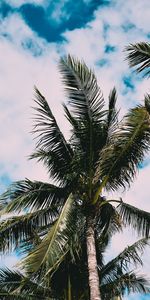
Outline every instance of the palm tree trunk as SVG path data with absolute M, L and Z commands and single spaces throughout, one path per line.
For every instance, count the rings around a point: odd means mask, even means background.
M 99 284 L 99 279 L 97 265 L 96 253 L 95 238 L 94 229 L 93 218 L 92 220 L 91 216 L 87 216 L 87 229 L 86 234 L 87 252 L 88 268 L 89 278 L 90 296 L 90 300 L 101 300 Z

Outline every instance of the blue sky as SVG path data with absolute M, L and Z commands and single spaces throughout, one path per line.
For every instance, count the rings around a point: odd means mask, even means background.
M 53 1 L 47 0 L 0 0 L 0 58 L 0 109 L 1 115 L 0 138 L 1 142 L 0 155 L 0 192 L 4 191 L 11 182 L 25 177 L 38 180 L 48 180 L 47 175 L 42 166 L 26 160 L 35 146 L 31 135 L 32 125 L 33 86 L 36 85 L 47 98 L 53 111 L 66 135 L 68 135 L 68 128 L 63 117 L 61 104 L 65 99 L 57 65 L 60 57 L 68 53 L 85 60 L 88 65 L 94 69 L 106 101 L 110 90 L 116 85 L 118 93 L 118 106 L 121 110 L 122 115 L 131 107 L 138 103 L 142 103 L 145 93 L 149 91 L 149 82 L 129 69 L 125 57 L 124 48 L 130 43 L 142 41 L 149 41 L 150 34 L 149 27 L 149 18 L 150 4 L 149 0 L 110 0 L 80 0 L 76 1 L 66 0 Z M 143 209 L 150 211 L 149 192 L 150 160 L 148 156 L 140 168 L 140 172 L 130 191 L 123 193 L 122 198 Z M 127 231 L 122 241 L 120 236 L 116 236 L 110 250 L 115 254 L 133 240 Z M 147 265 L 150 263 L 150 259 L 146 255 L 145 262 L 145 271 L 150 275 Z M 144 300 L 149 298 L 133 296 L 127 298 L 131 300 Z M 9 258 L 9 265 L 14 263 L 16 258 L 13 256 Z M 2 264 L 6 263 L 3 258 Z

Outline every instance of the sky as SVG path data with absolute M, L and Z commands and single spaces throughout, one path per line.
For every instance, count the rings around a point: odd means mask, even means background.
M 34 95 L 33 88 L 35 84 L 41 92 L 47 99 L 64 133 L 68 136 L 68 129 L 63 115 L 62 104 L 65 99 L 62 83 L 58 68 L 59 58 L 69 53 L 83 60 L 94 70 L 107 103 L 109 91 L 115 86 L 118 94 L 118 106 L 122 115 L 130 108 L 142 102 L 146 93 L 150 92 L 148 80 L 129 69 L 124 50 L 126 46 L 132 43 L 143 41 L 149 41 L 150 36 L 149 25 L 150 0 L 81 0 L 75 1 L 67 0 L 0 0 L 0 124 L 0 194 L 14 181 L 26 178 L 33 180 L 49 180 L 45 169 L 34 161 L 27 161 L 34 148 L 35 142 L 31 133 L 33 122 L 33 103 Z M 126 193 L 121 191 L 117 196 L 140 208 L 150 211 L 149 188 L 150 164 L 150 156 L 147 155 L 134 183 Z M 109 250 L 111 254 L 116 254 L 136 238 L 132 233 L 126 230 L 123 237 L 118 235 L 114 237 L 112 245 Z M 13 255 L 6 258 L 1 257 L 1 264 L 10 266 L 15 264 L 17 257 Z M 150 272 L 148 266 L 150 262 L 150 258 L 148 249 L 144 257 L 145 263 L 144 271 L 150 278 Z M 150 297 L 133 295 L 128 300 L 145 300 Z

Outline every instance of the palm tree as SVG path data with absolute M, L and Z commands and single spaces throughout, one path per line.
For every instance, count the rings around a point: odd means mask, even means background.
M 125 50 L 128 52 L 127 59 L 129 61 L 129 65 L 130 67 L 134 67 L 138 66 L 136 70 L 138 71 L 136 72 L 143 72 L 144 76 L 150 76 L 150 43 L 143 42 L 139 42 L 141 43 L 131 44 L 128 46 L 127 46 Z
M 86 264 L 86 260 L 83 254 L 74 261 L 70 258 L 66 257 L 66 262 L 62 262 L 53 277 L 50 288 L 38 283 L 36 275 L 32 280 L 27 277 L 17 270 L 15 271 L 8 269 L 0 269 L 0 292 L 1 300 L 10 299 L 20 299 L 33 300 L 40 299 L 47 300 L 51 299 L 60 300 L 72 299 L 77 300 L 77 299 L 88 300 L 90 296 L 87 294 L 88 280 Z M 130 265 L 137 267 L 138 265 L 142 265 L 141 254 L 148 243 L 148 239 L 144 238 L 127 247 L 116 257 L 104 265 L 103 256 L 98 257 L 99 264 L 98 264 L 100 287 L 102 300 L 121 300 L 124 295 L 128 292 L 128 294 L 133 293 L 150 293 L 150 285 L 146 278 L 143 277 L 130 270 Z M 108 245 L 109 239 L 103 236 L 99 245 L 101 248 L 101 253 L 103 253 Z
M 111 203 L 115 202 L 119 204 L 117 209 L 120 217 L 124 223 L 132 226 L 143 236 L 148 237 L 150 228 L 150 213 L 138 209 L 119 200 L 105 198 L 103 194 L 110 190 L 114 191 L 121 187 L 126 188 L 133 181 L 139 164 L 143 161 L 145 153 L 149 150 L 150 134 L 150 95 L 145 96 L 144 105 L 139 105 L 129 111 L 122 120 L 118 122 L 118 112 L 116 108 L 117 97 L 115 88 L 110 92 L 108 109 L 106 108 L 103 96 L 93 72 L 83 63 L 69 56 L 60 60 L 60 69 L 69 100 L 68 106 L 63 105 L 66 117 L 71 127 L 71 138 L 67 141 L 60 129 L 44 96 L 36 89 L 35 125 L 33 131 L 37 138 L 36 151 L 30 156 L 44 163 L 54 184 L 46 183 L 27 179 L 14 183 L 1 197 L 2 214 L 8 214 L 8 218 L 2 221 L 0 227 L 0 240 L 1 250 L 6 252 L 18 247 L 25 251 L 31 250 L 23 262 L 28 276 L 38 273 L 38 277 L 49 286 L 49 277 L 52 272 L 57 269 L 68 253 L 72 254 L 72 259 L 78 252 L 81 227 L 77 225 L 82 222 L 86 229 L 87 266 L 89 274 L 90 300 L 101 300 L 99 285 L 99 271 L 97 265 L 97 258 L 95 236 L 96 238 L 96 227 L 100 226 L 98 232 L 107 231 L 110 221 L 117 211 Z M 20 215 L 9 218 L 9 213 L 20 212 Z

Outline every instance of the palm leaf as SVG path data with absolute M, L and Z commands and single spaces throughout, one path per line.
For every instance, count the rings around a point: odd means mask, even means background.
M 96 78 L 93 72 L 86 66 L 84 62 L 81 62 L 75 59 L 70 56 L 60 60 L 60 71 L 63 76 L 63 80 L 68 95 L 70 99 L 69 103 L 73 110 L 74 115 L 78 121 L 89 121 L 93 121 L 97 122 L 102 120 L 101 119 L 104 114 L 105 113 L 101 111 L 104 106 L 104 100 L 100 88 L 98 87 Z
M 128 291 L 128 294 L 133 293 L 139 293 L 146 294 L 150 293 L 150 284 L 148 280 L 143 276 L 137 275 L 133 272 L 129 272 L 122 275 L 123 276 L 118 276 L 118 278 L 114 281 L 110 282 L 107 284 L 102 284 L 100 287 L 102 296 L 104 300 L 106 300 L 111 297 L 120 296 L 124 296 Z
M 71 111 L 65 106 L 65 111 L 67 118 L 73 127 L 73 140 L 71 137 L 71 141 L 76 145 L 76 148 L 80 148 L 84 157 L 82 164 L 84 168 L 83 172 L 86 171 L 89 175 L 89 179 L 92 175 L 91 172 L 95 158 L 94 157 L 94 151 L 98 146 L 102 147 L 103 139 L 102 123 L 104 115 L 106 115 L 106 111 L 103 110 L 104 105 L 104 101 L 101 90 L 98 86 L 96 78 L 93 72 L 86 66 L 84 62 L 81 62 L 70 56 L 60 60 L 60 70 L 63 76 L 63 80 L 67 94 L 69 98 L 69 104 Z
M 68 170 L 63 171 L 64 165 L 64 161 L 62 160 L 58 162 L 58 158 L 55 152 L 53 151 L 47 151 L 40 149 L 39 149 L 33 153 L 30 157 L 31 158 L 36 158 L 38 162 L 39 161 L 42 161 L 48 170 L 49 174 L 53 177 L 52 178 L 58 179 L 58 175 L 58 173 L 60 177 L 59 178 L 63 178 L 64 179 L 60 181 L 60 184 L 64 186 L 64 184 L 67 186 L 66 191 L 67 189 L 69 195 L 70 191 L 72 191 L 73 186 L 77 187 L 76 186 L 76 184 L 78 180 L 79 164 L 77 161 L 74 153 L 73 157 L 68 164 Z M 55 176 L 57 173 L 57 178 L 55 178 Z
M 127 203 L 121 202 L 121 203 L 117 208 L 118 211 L 125 225 L 133 226 L 131 227 L 138 231 L 137 232 L 143 236 L 148 237 L 149 237 L 150 233 L 150 213 L 143 210 L 137 208 Z
M 108 132 L 108 136 L 115 128 L 116 130 L 116 126 L 118 123 L 118 110 L 117 112 L 116 108 L 117 94 L 116 89 L 115 87 L 114 87 L 111 92 L 110 90 L 109 99 L 109 107 L 108 111 L 107 116 L 106 124 Z
M 41 300 L 41 296 L 38 297 L 37 295 L 25 294 L 26 295 L 21 294 L 23 295 L 19 295 L 16 293 L 17 294 L 13 293 L 13 294 L 10 292 L 6 292 L 2 290 L 0 292 L 0 299 L 3 300 L 34 300 L 38 299 L 36 300 Z M 50 300 L 50 298 L 42 298 L 42 300 Z M 52 297 L 51 300 L 53 300 Z
M 100 193 L 104 187 L 108 190 L 116 190 L 119 186 L 124 188 L 132 182 L 136 174 L 137 169 L 140 163 L 143 161 L 145 153 L 149 150 L 150 144 L 150 123 L 149 112 L 146 106 L 138 106 L 130 110 L 123 120 L 120 128 L 114 134 L 112 138 L 109 142 L 103 149 L 100 155 L 99 162 L 97 169 L 96 180 L 101 179 L 102 181 L 98 190 L 95 196 L 95 201 L 97 200 Z M 146 96 L 146 103 L 150 103 L 150 96 Z
M 145 248 L 145 246 L 149 245 L 149 240 L 146 238 L 139 240 L 130 246 L 126 247 L 119 255 L 112 260 L 107 263 L 100 271 L 100 275 L 103 283 L 109 281 L 114 277 L 115 278 L 121 273 L 128 270 L 129 264 L 133 263 L 136 267 L 139 264 L 143 265 L 141 258 L 141 254 L 142 254 Z
M 5 219 L 0 223 L 0 250 L 5 252 L 7 251 L 11 251 L 15 248 L 21 247 L 23 251 L 23 248 L 27 250 L 27 245 L 28 243 L 31 249 L 31 247 L 33 242 L 35 242 L 35 235 L 36 231 L 40 236 L 46 231 L 52 226 L 57 219 L 60 213 L 60 208 L 54 209 L 50 208 L 45 209 L 41 210 L 31 213 L 26 213 L 26 214 Z M 25 248 L 24 246 L 25 243 Z
M 95 228 L 97 232 L 98 235 L 101 236 L 103 230 L 103 235 L 108 234 L 109 234 L 110 237 L 116 232 L 121 230 L 122 229 L 122 225 L 119 214 L 118 213 L 116 210 L 117 209 L 105 200 L 105 204 L 100 206 L 99 212 L 98 210 L 97 212 L 96 219 L 96 223 Z
M 55 207 L 56 209 L 64 203 L 64 200 L 68 194 L 68 191 L 64 188 L 58 187 L 54 185 L 38 181 L 31 181 L 28 179 L 24 179 L 26 180 L 19 181 L 14 183 L 9 187 L 7 191 L 0 196 L 0 201 L 5 202 L 5 206 L 3 211 L 2 212 L 2 213 L 6 213 L 20 211 L 25 209 L 30 210 L 35 210 L 47 207 L 48 206 Z
M 73 174 L 77 174 L 77 178 L 79 173 L 82 174 L 82 175 L 84 179 L 84 174 L 88 174 L 89 178 L 91 178 L 95 172 L 96 167 L 96 163 L 99 157 L 99 154 L 101 150 L 105 144 L 107 139 L 107 130 L 105 122 L 95 122 L 91 121 L 91 127 L 85 123 L 78 121 L 69 110 L 65 104 L 64 106 L 65 114 L 67 118 L 72 126 L 71 130 L 72 134 L 70 140 L 70 144 L 71 142 L 73 149 L 74 147 L 74 158 L 71 166 L 72 168 Z
M 128 46 L 127 46 L 125 50 L 128 52 L 126 59 L 129 61 L 129 66 L 132 67 L 137 67 L 136 70 L 138 72 L 143 72 L 144 76 L 150 76 L 150 43 L 143 42 L 139 42 L 141 43 L 131 44 Z
M 40 267 L 45 266 L 46 272 L 50 272 L 54 266 L 56 267 L 64 256 L 69 250 L 69 241 L 71 241 L 71 238 L 76 226 L 75 215 L 76 217 L 76 210 L 74 206 L 74 199 L 72 195 L 70 195 L 67 200 L 56 223 L 55 223 L 46 236 L 34 251 L 29 254 L 23 261 L 22 263 L 27 271 L 29 273 L 33 273 L 39 271 Z
M 28 278 L 26 277 L 18 271 L 6 268 L 4 269 L 0 269 L 0 299 L 19 299 L 17 300 L 22 299 L 32 300 L 41 299 L 45 300 L 49 298 L 45 296 L 51 292 L 46 290 L 47 289 L 32 281 Z
M 59 165 L 59 170 L 60 168 L 58 175 L 57 172 L 53 174 L 55 179 L 61 180 L 63 175 L 63 173 L 67 172 L 69 167 L 68 167 L 73 155 L 73 152 L 70 146 L 65 139 L 62 132 L 61 132 L 59 127 L 53 114 L 46 100 L 38 90 L 39 89 L 35 88 L 36 98 L 35 103 L 39 106 L 34 108 L 36 111 L 35 124 L 33 132 L 38 140 L 36 146 L 37 149 L 40 149 L 48 152 L 50 151 L 56 155 L 57 159 L 57 165 Z

